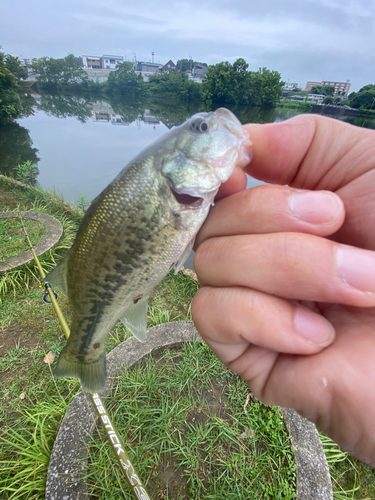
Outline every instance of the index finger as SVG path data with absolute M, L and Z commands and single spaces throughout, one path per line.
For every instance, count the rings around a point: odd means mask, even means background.
M 374 167 L 375 132 L 356 127 L 338 120 L 316 115 L 300 115 L 283 122 L 263 125 L 249 124 L 244 126 L 249 133 L 253 144 L 254 157 L 252 163 L 243 170 L 250 175 L 266 182 L 285 185 L 307 189 L 323 189 L 335 191 L 355 178 Z

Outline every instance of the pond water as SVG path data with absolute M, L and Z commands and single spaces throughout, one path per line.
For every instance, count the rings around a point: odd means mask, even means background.
M 32 93 L 34 115 L 0 127 L 0 173 L 11 175 L 16 166 L 28 160 L 38 164 L 39 172 L 36 180 L 44 189 L 55 190 L 67 201 L 78 203 L 78 199 L 83 195 L 88 203 L 92 200 L 111 182 L 127 163 L 141 151 L 173 127 L 182 123 L 195 112 L 216 109 L 220 105 L 215 105 L 211 108 L 202 103 L 184 103 L 161 100 L 133 101 L 124 99 L 110 102 L 74 95 L 43 95 Z M 276 109 L 253 108 L 246 106 L 226 106 L 235 113 L 242 123 L 271 123 L 285 120 L 297 114 L 297 111 L 284 108 Z M 375 120 L 365 120 L 361 118 L 347 118 L 344 113 L 340 118 L 360 126 L 375 128 Z M 262 183 L 248 176 L 248 188 Z M 185 266 L 193 270 L 192 254 Z
M 34 94 L 35 102 L 34 110 L 35 114 L 10 125 L 9 129 L 0 128 L 0 172 L 14 167 L 21 162 L 38 157 L 39 174 L 37 180 L 44 189 L 55 189 L 68 201 L 74 202 L 82 193 L 89 202 L 121 171 L 123 167 L 143 149 L 168 131 L 172 127 L 181 123 L 188 117 L 196 112 L 208 109 L 201 103 L 184 103 L 159 101 L 137 102 L 124 100 L 107 102 L 91 100 L 71 95 L 44 95 Z M 267 123 L 284 120 L 298 113 L 294 110 L 253 108 L 245 106 L 229 106 L 242 122 Z M 252 186 L 260 183 L 250 178 L 247 185 Z

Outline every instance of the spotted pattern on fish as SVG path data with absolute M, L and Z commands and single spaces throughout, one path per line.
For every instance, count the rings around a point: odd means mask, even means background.
M 236 163 L 242 166 L 248 163 L 250 142 L 246 133 L 234 115 L 227 110 L 220 109 L 215 112 L 200 113 L 173 130 L 141 153 L 114 179 L 92 203 L 85 214 L 72 247 L 61 264 L 46 277 L 46 281 L 65 284 L 73 310 L 70 338 L 61 353 L 55 371 L 55 376 L 79 376 L 85 390 L 92 392 L 99 391 L 105 383 L 105 338 L 120 318 L 139 339 L 145 335 L 147 297 L 151 291 L 182 258 L 186 258 L 195 236 L 205 219 L 220 184 L 229 177 Z

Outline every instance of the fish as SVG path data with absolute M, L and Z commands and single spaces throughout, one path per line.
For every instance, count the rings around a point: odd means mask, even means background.
M 206 218 L 221 184 L 229 178 L 236 165 L 244 168 L 252 159 L 251 141 L 247 132 L 233 113 L 225 108 L 220 108 L 213 112 L 201 112 L 194 115 L 181 125 L 171 130 L 136 156 L 92 202 L 83 217 L 74 242 L 59 264 L 45 277 L 45 281 L 67 293 L 69 300 L 73 307 L 70 336 L 60 354 L 54 373 L 55 377 L 79 377 L 83 391 L 91 393 L 102 391 L 106 381 L 105 339 L 119 319 L 141 343 L 146 340 L 148 296 L 173 267 L 178 273 L 192 249 L 196 235 Z

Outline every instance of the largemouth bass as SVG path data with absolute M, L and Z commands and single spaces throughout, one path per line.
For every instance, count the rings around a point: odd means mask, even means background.
M 214 112 L 196 114 L 180 126 L 175 128 L 142 152 L 122 170 L 92 203 L 83 218 L 74 243 L 59 265 L 46 276 L 45 280 L 66 292 L 73 307 L 71 334 L 59 357 L 54 373 L 55 377 L 79 377 L 84 390 L 92 393 L 102 390 L 106 380 L 105 341 L 108 333 L 119 319 L 142 342 L 146 336 L 148 295 L 173 267 L 178 271 L 185 261 L 193 245 L 195 236 L 206 218 L 220 185 L 230 177 L 236 164 L 242 167 L 249 163 L 251 155 L 251 141 L 238 120 L 230 111 L 222 108 Z

